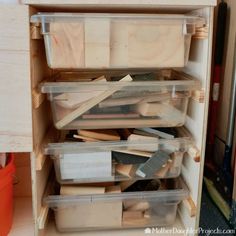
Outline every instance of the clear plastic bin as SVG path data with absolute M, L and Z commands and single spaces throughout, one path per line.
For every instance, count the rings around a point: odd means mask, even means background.
M 183 157 L 184 153 L 191 147 L 193 147 L 193 140 L 189 138 L 159 139 L 152 138 L 155 140 L 145 141 L 105 141 L 86 143 L 81 142 L 53 143 L 49 144 L 45 149 L 45 154 L 51 155 L 54 163 L 57 181 L 61 184 L 72 184 L 85 183 L 104 182 L 117 181 L 166 178 L 174 178 L 180 175 Z M 139 171 L 141 167 L 151 159 L 155 154 L 158 159 L 163 158 L 161 162 L 151 164 L 154 168 L 143 173 Z
M 176 218 L 177 208 L 180 202 L 188 197 L 189 193 L 188 189 L 182 179 L 166 180 L 164 185 L 169 187 L 166 189 L 160 189 L 153 191 L 131 192 L 113 193 L 109 193 L 90 195 L 60 195 L 48 196 L 44 198 L 44 203 L 54 210 L 56 226 L 59 232 L 111 229 L 133 228 L 164 226 L 168 226 L 173 224 Z
M 39 13 L 31 17 L 31 23 L 41 23 L 44 39 L 48 65 L 52 68 L 62 69 L 97 68 L 138 68 L 171 67 L 182 67 L 187 63 L 191 41 L 191 37 L 195 32 L 195 28 L 203 26 L 205 22 L 203 18 L 195 16 L 169 14 L 119 14 L 115 13 L 111 14 L 97 13 Z
M 90 82 L 79 82 L 80 77 L 78 72 L 77 82 L 48 82 L 41 84 L 41 93 L 47 93 L 51 104 L 55 127 L 58 129 L 91 129 L 114 128 L 160 127 L 171 127 L 182 126 L 185 122 L 187 108 L 189 98 L 193 90 L 201 88 L 199 81 L 183 73 L 175 71 L 168 71 L 168 73 L 164 72 L 144 73 L 126 75 L 125 77 L 110 77 L 110 80 L 100 77 L 98 81 L 94 80 Z M 76 72 L 74 73 L 69 73 L 73 79 L 76 77 Z M 106 71 L 103 75 L 107 78 Z

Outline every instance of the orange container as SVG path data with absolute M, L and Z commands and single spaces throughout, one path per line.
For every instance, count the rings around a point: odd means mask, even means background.
M 15 171 L 14 158 L 13 154 L 10 154 L 8 163 L 5 168 L 1 169 L 0 170 L 0 236 L 7 236 L 11 228 L 13 219 L 13 175 Z

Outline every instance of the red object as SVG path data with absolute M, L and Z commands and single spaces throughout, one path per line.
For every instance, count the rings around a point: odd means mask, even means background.
M 7 164 L 5 168 L 0 169 L 0 236 L 7 236 L 11 228 L 13 219 L 13 175 L 15 171 L 14 158 L 13 154 L 9 154 L 8 164 Z

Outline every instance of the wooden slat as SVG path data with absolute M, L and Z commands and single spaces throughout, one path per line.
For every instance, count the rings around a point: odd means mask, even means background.
M 113 0 L 23 0 L 22 2 L 26 4 L 42 4 L 49 5 L 53 4 L 58 5 L 67 5 L 65 4 L 72 5 L 82 5 L 80 6 L 86 5 L 90 5 L 94 6 L 101 5 L 125 6 L 129 5 L 136 6 L 142 7 L 140 6 L 146 5 L 150 5 L 173 6 L 192 6 L 211 6 L 216 5 L 216 0 L 197 0 L 199 1 L 193 0 L 148 0 L 150 1 L 142 0 L 119 0 L 121 1 Z

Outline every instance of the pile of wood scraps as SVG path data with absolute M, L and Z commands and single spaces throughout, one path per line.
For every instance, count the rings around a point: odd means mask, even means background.
M 105 83 L 108 81 L 104 75 L 90 81 L 90 87 L 79 92 L 69 92 L 57 94 L 53 97 L 53 103 L 56 120 L 56 126 L 59 130 L 71 123 L 76 121 L 82 125 L 91 126 L 91 122 L 99 120 L 103 123 L 103 126 L 106 126 L 106 120 L 113 120 L 114 125 L 122 119 L 128 119 L 132 120 L 133 125 L 137 126 L 141 119 L 150 119 L 150 125 L 154 126 L 158 119 L 166 122 L 165 126 L 174 126 L 176 122 L 180 124 L 184 115 L 183 102 L 187 97 L 184 91 L 182 92 L 170 91 L 164 86 L 160 86 L 159 90 L 155 90 L 155 85 L 153 88 L 150 86 L 139 88 L 137 85 L 132 87 L 132 81 L 157 81 L 156 74 L 152 73 L 145 73 L 147 74 L 127 75 L 121 78 L 116 76 L 109 79 L 115 83 Z M 84 82 L 80 82 L 82 87 Z
M 60 195 L 65 196 L 74 196 L 72 195 L 83 197 L 83 195 L 98 194 L 104 194 L 104 201 L 86 202 L 72 208 L 63 208 L 63 214 L 58 211 L 57 217 L 62 225 L 69 221 L 68 220 L 67 215 L 71 219 L 71 223 L 77 226 L 90 227 L 116 227 L 136 225 L 145 225 L 154 221 L 160 218 L 164 219 L 170 217 L 166 211 L 166 209 L 156 211 L 160 206 L 157 201 L 153 206 L 153 202 L 148 199 L 130 198 L 122 198 L 121 192 L 125 192 L 134 193 L 146 191 L 153 191 L 174 189 L 177 188 L 172 180 L 146 180 L 142 181 L 127 181 L 115 183 L 114 182 L 106 183 L 94 183 L 69 186 L 60 186 Z M 117 194 L 117 199 L 110 201 L 105 200 L 107 195 Z M 75 216 L 74 220 L 72 216 Z
M 68 133 L 63 135 L 61 142 L 71 142 L 73 143 L 82 142 L 98 144 L 96 148 L 90 146 L 95 150 L 84 147 L 83 151 L 75 154 L 63 154 L 63 158 L 58 158 L 60 163 L 60 175 L 63 180 L 74 179 L 72 180 L 80 182 L 84 179 L 90 179 L 90 183 L 95 177 L 98 181 L 99 178 L 108 180 L 118 180 L 152 178 L 177 177 L 180 172 L 184 153 L 188 151 L 191 145 L 185 144 L 185 139 L 175 139 L 178 134 L 175 128 L 142 128 L 138 129 L 124 129 L 90 130 L 82 130 L 68 131 Z M 101 146 L 103 141 L 111 141 Z

